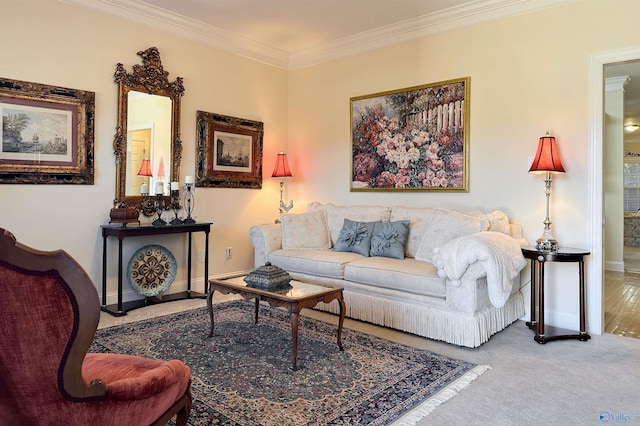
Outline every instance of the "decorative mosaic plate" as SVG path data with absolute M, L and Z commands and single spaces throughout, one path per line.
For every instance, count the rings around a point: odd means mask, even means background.
M 149 297 L 156 296 L 168 289 L 176 277 L 177 265 L 174 255 L 169 250 L 162 246 L 158 245 L 148 245 L 137 250 L 129 260 L 127 272 L 130 286 L 139 294 Z

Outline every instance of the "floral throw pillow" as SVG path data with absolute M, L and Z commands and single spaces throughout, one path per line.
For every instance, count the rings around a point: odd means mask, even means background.
M 380 222 L 375 224 L 371 241 L 370 256 L 376 256 L 387 257 L 399 259 L 404 259 L 405 255 L 405 248 L 409 231 L 409 220 L 402 220 L 393 222 Z
M 374 227 L 377 222 L 364 222 L 354 221 L 345 218 L 343 224 L 343 225 L 333 249 L 334 251 L 353 252 L 369 257 L 370 245 Z

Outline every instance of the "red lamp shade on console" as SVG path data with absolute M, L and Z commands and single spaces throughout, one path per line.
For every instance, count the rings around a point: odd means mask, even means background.
M 139 170 L 138 173 L 139 176 L 152 176 L 152 174 L 150 164 L 150 160 L 146 159 L 143 159 Z
M 550 227 L 552 223 L 549 218 L 549 200 L 551 192 L 551 173 L 565 173 L 565 170 L 560 159 L 555 137 L 550 136 L 547 131 L 546 135 L 540 138 L 536 154 L 529 170 L 530 173 L 542 172 L 546 173 L 545 182 L 546 206 L 546 217 L 543 223 L 544 227 L 543 235 L 536 240 L 536 249 L 543 251 L 556 252 L 558 249 L 558 243 L 551 234 Z
M 150 160 L 146 159 L 143 159 L 139 170 L 137 174 L 139 176 L 148 177 L 152 176 L 150 164 Z M 148 183 L 144 179 L 140 189 L 141 195 L 149 195 Z
M 280 177 L 280 197 L 279 210 L 280 216 L 287 213 L 293 206 L 293 199 L 286 205 L 283 199 L 284 177 L 292 177 L 292 174 L 288 164 L 287 157 L 284 152 L 278 153 L 274 170 L 271 177 Z M 276 223 L 278 223 L 281 221 L 277 218 Z

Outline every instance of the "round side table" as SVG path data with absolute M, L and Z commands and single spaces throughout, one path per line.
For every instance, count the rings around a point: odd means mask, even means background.
M 523 256 L 531 261 L 531 320 L 525 324 L 535 332 L 534 340 L 542 345 L 552 340 L 575 339 L 585 342 L 592 337 L 586 332 L 586 314 L 585 307 L 586 301 L 585 292 L 584 265 L 585 257 L 591 253 L 585 249 L 561 247 L 555 252 L 542 251 L 532 247 L 522 248 Z M 577 262 L 579 267 L 580 329 L 578 333 L 573 331 L 545 325 L 544 318 L 544 298 L 545 276 L 544 271 L 546 262 Z

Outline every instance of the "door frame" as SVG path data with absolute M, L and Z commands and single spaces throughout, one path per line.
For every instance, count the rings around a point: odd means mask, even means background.
M 592 217 L 589 221 L 589 233 L 592 250 L 588 270 L 588 277 L 594 277 L 588 281 L 593 284 L 587 286 L 587 310 L 589 329 L 593 334 L 602 334 L 604 330 L 604 204 L 604 169 L 604 75 L 604 65 L 640 59 L 640 47 L 631 47 L 617 50 L 596 53 L 592 54 L 590 58 L 588 83 L 589 127 L 590 153 L 592 174 L 590 183 L 591 187 L 589 204 Z

